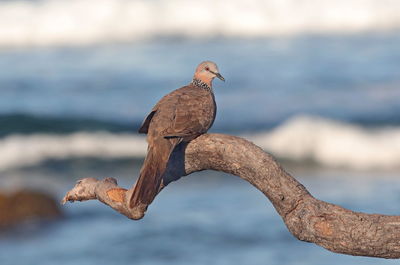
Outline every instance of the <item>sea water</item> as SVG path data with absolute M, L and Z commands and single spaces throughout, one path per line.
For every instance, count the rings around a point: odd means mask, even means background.
M 244 7 L 241 1 L 218 2 L 212 16 L 204 1 L 93 1 L 89 0 L 45 1 L 5 1 L 0 4 L 0 186 L 3 192 L 32 187 L 50 193 L 59 201 L 80 177 L 115 177 L 124 188 L 133 185 L 146 152 L 145 138 L 135 133 L 143 118 L 163 95 L 190 82 L 196 65 L 203 60 L 215 60 L 227 82 L 213 81 L 218 108 L 217 118 L 211 131 L 245 137 L 272 154 L 318 198 L 353 210 L 371 213 L 399 214 L 400 160 L 400 45 L 398 1 L 330 1 L 257 1 L 250 1 Z M 155 200 L 143 220 L 133 222 L 99 202 L 73 203 L 62 207 L 66 218 L 52 223 L 29 222 L 0 234 L 0 264 L 308 264 L 397 264 L 396 261 L 333 254 L 315 245 L 299 241 L 290 234 L 269 201 L 257 190 L 237 177 L 207 171 L 189 176 L 169 185 Z M 178 7 L 192 12 L 193 16 L 185 16 L 185 12 L 170 13 Z

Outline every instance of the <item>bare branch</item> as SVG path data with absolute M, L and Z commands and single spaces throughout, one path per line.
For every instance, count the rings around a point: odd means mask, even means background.
M 176 180 L 180 177 L 198 171 L 209 169 L 225 172 L 238 176 L 247 181 L 261 191 L 270 200 L 292 234 L 300 240 L 314 243 L 334 252 L 352 255 L 388 258 L 400 258 L 400 216 L 393 216 L 374 214 L 368 214 L 350 211 L 339 206 L 315 199 L 305 188 L 305 187 L 292 177 L 276 162 L 274 158 L 252 143 L 241 138 L 222 134 L 205 134 L 192 141 L 186 146 L 179 146 L 172 155 L 165 178 L 167 182 Z M 139 219 L 143 217 L 148 205 L 141 205 L 133 209 L 128 208 L 127 199 L 132 191 L 119 188 L 115 179 L 110 178 L 100 181 L 90 178 L 80 181 L 65 197 L 63 202 L 69 201 L 97 199 L 132 219 Z

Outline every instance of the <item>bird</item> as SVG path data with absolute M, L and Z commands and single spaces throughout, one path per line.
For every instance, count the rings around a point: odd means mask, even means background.
M 225 82 L 224 77 L 220 74 L 217 65 L 211 61 L 204 61 L 197 66 L 192 81 L 187 85 L 173 91 L 166 95 L 153 107 L 151 111 L 144 120 L 138 132 L 143 134 L 147 134 L 147 139 L 148 145 L 147 154 L 140 172 L 139 177 L 134 186 L 129 201 L 130 208 L 149 205 L 154 199 L 160 190 L 167 183 L 163 183 L 163 174 L 165 173 L 170 156 L 176 146 L 183 142 L 188 142 L 207 132 L 214 122 L 217 108 L 213 91 L 212 84 L 215 77 Z

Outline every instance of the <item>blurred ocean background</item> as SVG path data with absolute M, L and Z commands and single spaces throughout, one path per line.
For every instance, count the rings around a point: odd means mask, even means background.
M 0 0 L 0 191 L 7 192 L 23 188 L 37 189 L 50 193 L 59 201 L 77 179 L 85 177 L 115 177 L 124 188 L 133 185 L 146 152 L 145 138 L 136 132 L 143 118 L 163 95 L 190 82 L 195 68 L 202 60 L 214 60 L 227 82 L 213 81 L 218 108 L 217 118 L 211 131 L 242 136 L 253 141 L 278 158 L 292 175 L 299 179 L 315 197 L 355 210 L 373 213 L 400 214 L 400 0 L 253 0 L 249 1 L 117 0 Z M 262 194 L 240 179 L 216 172 L 207 171 L 189 176 L 169 185 L 156 199 L 143 220 L 134 222 L 98 202 L 75 203 L 64 206 L 65 218 L 59 222 L 43 223 L 29 222 L 0 233 L 0 264 L 156 264 L 393 264 L 397 261 L 337 255 L 311 244 L 300 242 L 291 236 L 269 202 Z

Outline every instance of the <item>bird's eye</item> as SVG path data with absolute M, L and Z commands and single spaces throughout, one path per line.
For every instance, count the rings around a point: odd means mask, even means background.
M 210 70 L 209 67 L 206 67 L 205 70 L 208 71 Z

